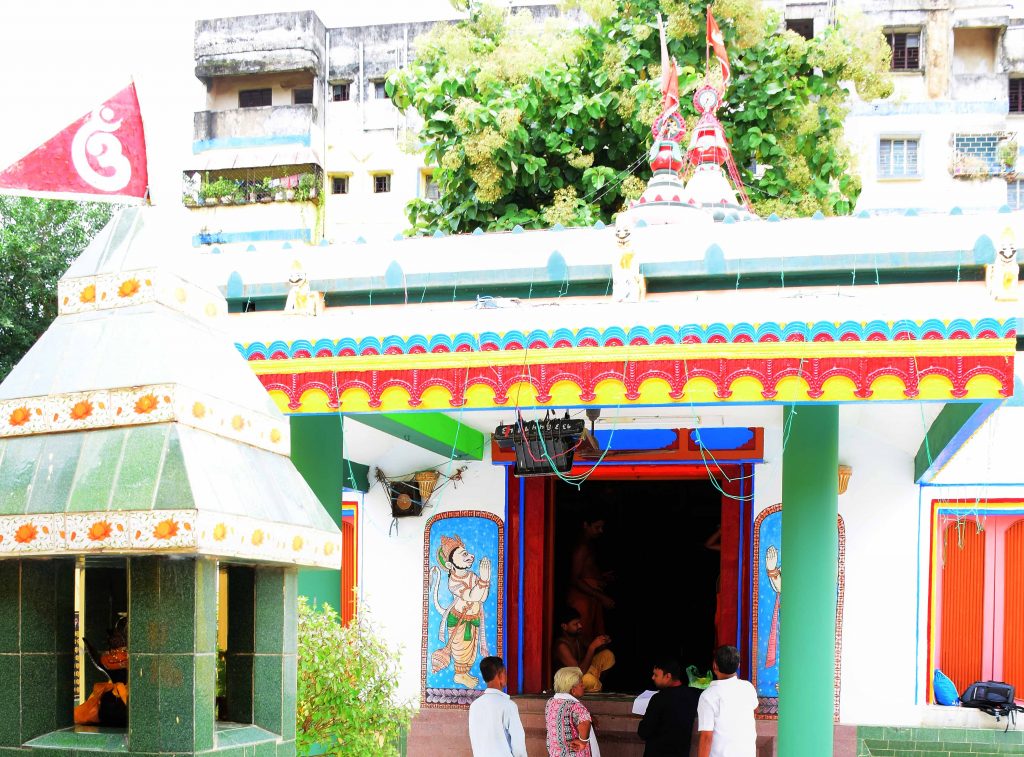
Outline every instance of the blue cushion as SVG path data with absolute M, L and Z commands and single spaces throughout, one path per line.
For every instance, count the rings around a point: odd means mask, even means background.
M 935 669 L 933 677 L 933 686 L 936 702 L 941 705 L 951 706 L 955 706 L 959 704 L 959 695 L 955 685 L 941 670 Z

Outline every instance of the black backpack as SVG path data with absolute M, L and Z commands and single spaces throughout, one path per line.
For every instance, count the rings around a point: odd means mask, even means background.
M 979 709 L 995 717 L 997 721 L 1004 716 L 1008 716 L 1014 721 L 1016 711 L 1024 711 L 1024 708 L 1016 706 L 1014 698 L 1014 686 L 1005 682 L 983 681 L 970 684 L 960 698 L 962 706 Z

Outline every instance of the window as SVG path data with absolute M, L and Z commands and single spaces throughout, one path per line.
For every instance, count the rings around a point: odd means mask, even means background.
M 1007 205 L 1013 210 L 1019 210 L 1024 209 L 1024 180 L 1007 181 Z
M 423 177 L 424 184 L 423 187 L 423 195 L 425 199 L 435 201 L 440 199 L 440 191 L 437 183 L 433 178 L 432 174 L 426 173 Z
M 332 91 L 331 100 L 337 102 L 350 100 L 350 83 L 337 83 L 332 85 Z
M 313 104 L 313 88 L 304 88 L 302 89 L 293 89 L 293 104 Z
M 890 32 L 886 34 L 887 40 L 892 50 L 891 70 L 897 71 L 904 70 L 920 70 L 920 50 L 921 36 L 919 32 Z
M 376 174 L 374 177 L 374 193 L 386 193 L 391 191 L 391 174 Z
M 334 176 L 331 180 L 331 188 L 332 194 L 348 194 L 349 190 L 349 176 Z
M 382 80 L 373 81 L 372 84 L 374 95 L 374 99 L 388 99 L 388 97 L 385 86 L 385 82 Z
M 918 151 L 919 139 L 918 138 L 881 139 L 879 143 L 878 168 L 878 178 L 918 177 Z
M 1010 113 L 1019 113 L 1024 114 L 1024 78 L 1010 78 L 1008 88 L 1009 110 Z
M 999 146 L 1002 135 L 998 133 L 960 134 L 954 134 L 953 175 L 972 176 L 997 175 L 1001 173 L 1001 165 L 999 159 Z
M 243 90 L 239 91 L 239 108 L 262 107 L 272 106 L 272 88 L 263 88 L 261 89 Z
M 936 623 L 932 630 L 933 668 L 939 668 L 953 681 L 961 692 L 973 681 L 998 680 L 1013 684 L 1018 692 L 1024 690 L 1024 646 L 1020 642 L 1024 629 L 1024 595 L 1020 590 L 1024 574 L 1024 516 L 1018 508 L 981 502 L 979 508 L 967 516 L 950 502 L 946 508 L 940 502 L 934 522 L 933 537 L 936 562 L 933 568 L 932 600 L 936 609 Z
M 814 38 L 814 23 L 813 19 L 807 18 L 805 19 L 786 19 L 786 26 L 787 29 L 796 33 L 808 40 Z

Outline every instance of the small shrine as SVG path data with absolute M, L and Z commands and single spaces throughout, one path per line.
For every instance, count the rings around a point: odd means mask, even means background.
M 289 460 L 289 425 L 218 327 L 227 305 L 218 291 L 195 284 L 188 272 L 165 265 L 164 249 L 176 222 L 171 213 L 137 207 L 119 212 L 59 281 L 59 317 L 0 386 L 0 676 L 10 691 L 0 702 L 0 747 L 54 754 L 93 751 L 134 754 L 246 753 L 274 757 L 295 754 L 297 573 L 300 566 L 339 569 L 342 542 L 338 528 Z

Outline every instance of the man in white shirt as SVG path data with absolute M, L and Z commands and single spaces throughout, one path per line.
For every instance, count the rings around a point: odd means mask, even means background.
M 736 673 L 740 659 L 737 647 L 725 645 L 716 649 L 714 654 L 713 669 L 716 678 L 700 696 L 697 709 L 699 740 L 698 757 L 756 757 L 756 732 L 754 716 L 759 703 L 755 688 L 750 682 L 737 678 Z
M 503 690 L 507 684 L 507 675 L 503 661 L 500 657 L 489 656 L 480 661 L 480 672 L 487 684 L 487 690 L 470 705 L 468 721 L 470 737 L 474 757 L 527 757 L 525 734 L 516 705 Z

